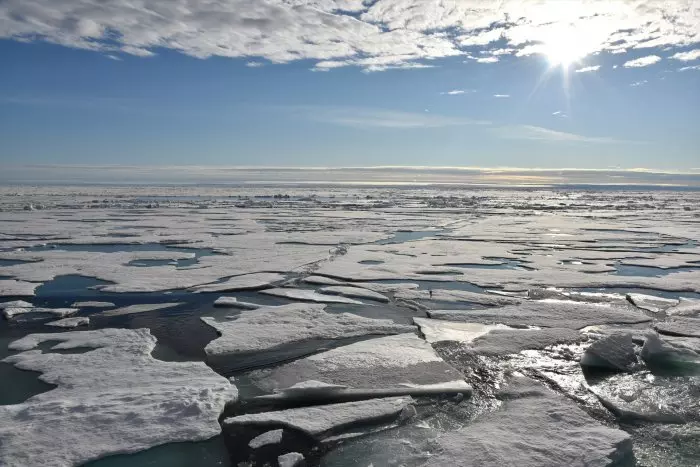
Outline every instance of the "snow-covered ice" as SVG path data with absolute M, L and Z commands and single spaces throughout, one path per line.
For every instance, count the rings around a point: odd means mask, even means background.
M 136 452 L 166 443 L 203 440 L 216 436 L 220 431 L 218 420 L 225 404 L 236 399 L 236 388 L 201 362 L 166 362 L 154 359 L 151 354 L 157 342 L 147 329 L 105 329 L 54 334 L 32 334 L 12 343 L 10 349 L 22 351 L 3 360 L 21 369 L 40 372 L 42 381 L 57 385 L 55 389 L 32 397 L 21 404 L 0 406 L 0 464 L 10 467 L 51 466 L 73 466 L 112 454 Z M 51 350 L 89 349 L 84 353 L 57 353 L 35 349 L 47 341 L 58 341 Z
M 214 306 L 224 308 L 233 308 L 249 310 L 260 308 L 262 306 L 253 303 L 238 301 L 236 297 L 223 296 L 218 298 L 214 302 Z
M 110 317 L 134 314 L 160 310 L 179 306 L 181 303 L 173 303 L 140 304 L 127 306 L 106 311 L 100 313 L 100 316 L 106 317 Z
M 191 288 L 195 292 L 227 292 L 245 290 L 253 290 L 263 288 L 284 280 L 286 276 L 276 273 L 256 273 L 232 277 L 224 281 L 211 284 L 201 285 Z
M 329 313 L 325 311 L 325 305 L 300 303 L 279 306 L 263 307 L 249 311 L 244 311 L 233 321 L 218 321 L 212 318 L 202 317 L 203 321 L 218 331 L 221 336 L 208 344 L 205 349 L 206 353 L 211 356 L 229 355 L 239 353 L 269 350 L 282 345 L 314 339 L 337 339 L 374 334 L 395 334 L 414 330 L 412 326 L 396 324 L 390 320 L 366 318 L 349 313 Z
M 291 452 L 283 455 L 278 456 L 278 463 L 279 467 L 296 467 L 302 464 L 305 458 L 301 453 L 295 452 Z
M 283 429 L 274 430 L 268 431 L 254 438 L 249 442 L 248 446 L 253 449 L 257 449 L 264 446 L 272 444 L 278 444 L 282 441 L 283 433 Z
M 265 294 L 295 300 L 325 303 L 363 304 L 362 302 L 341 296 L 324 294 L 311 290 L 291 288 L 274 288 L 261 291 Z
M 79 310 L 75 308 L 55 308 L 35 307 L 7 307 L 2 310 L 3 315 L 6 319 L 11 320 L 23 315 L 51 315 L 55 317 L 61 317 L 61 318 L 69 316 L 78 312 Z
M 73 317 L 71 318 L 66 318 L 59 320 L 46 323 L 47 326 L 57 327 L 64 328 L 74 328 L 89 325 L 90 321 L 90 317 Z
M 34 296 L 35 292 L 35 289 L 41 285 L 40 283 L 23 281 L 11 279 L 0 279 L 0 297 L 27 296 L 27 297 Z
M 380 293 L 370 290 L 358 287 L 342 286 L 329 286 L 320 288 L 319 292 L 323 294 L 338 295 L 343 297 L 364 299 L 377 301 L 386 303 L 390 301 L 388 298 Z
M 76 308 L 111 308 L 115 306 L 115 304 L 111 302 L 101 301 L 77 301 L 72 304 L 71 307 Z

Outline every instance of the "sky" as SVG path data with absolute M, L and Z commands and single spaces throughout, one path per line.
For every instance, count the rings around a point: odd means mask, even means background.
M 519 0 L 0 0 L 0 162 L 7 181 L 21 167 L 39 169 L 45 178 L 57 166 L 91 168 L 106 166 L 153 167 L 366 167 L 383 166 L 565 168 L 619 170 L 643 168 L 680 174 L 700 171 L 700 1 L 614 0 L 605 1 Z

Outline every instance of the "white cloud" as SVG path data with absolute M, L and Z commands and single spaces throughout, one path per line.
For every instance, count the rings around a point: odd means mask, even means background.
M 468 92 L 474 92 L 473 90 L 469 90 L 469 91 L 461 89 L 457 89 L 459 90 L 453 90 L 445 92 L 442 92 L 439 94 L 444 95 L 459 95 L 464 94 Z
M 562 111 L 556 111 L 552 113 L 552 115 L 561 118 L 568 118 L 568 115 L 566 114 Z
M 512 97 L 508 94 L 494 94 L 493 97 L 498 98 L 509 98 Z
M 640 81 L 634 82 L 629 85 L 632 87 L 637 87 L 642 86 L 648 83 L 648 81 L 646 80 L 642 80 Z
M 393 110 L 355 107 L 347 107 L 303 106 L 288 108 L 291 112 L 302 115 L 311 120 L 343 126 L 358 128 L 414 129 L 421 128 L 431 128 L 472 125 L 488 125 L 490 122 L 457 117 L 453 117 L 430 113 L 426 110 L 422 113 L 397 111 Z
M 654 55 L 651 55 L 643 57 L 634 60 L 628 61 L 622 65 L 626 68 L 634 68 L 645 67 L 656 63 L 660 61 L 661 57 Z
M 246 67 L 252 68 L 256 68 L 263 67 L 264 65 L 264 63 L 257 61 L 250 61 L 246 63 Z
M 700 42 L 700 1 L 633 0 L 569 2 L 559 0 L 500 0 L 496 3 L 476 0 L 184 0 L 4 0 L 0 2 L 0 37 L 26 41 L 43 40 L 66 46 L 110 53 L 118 52 L 145 57 L 152 55 L 160 49 L 173 49 L 200 59 L 212 56 L 236 57 L 282 63 L 305 59 L 318 62 L 314 69 L 319 70 L 345 66 L 356 66 L 375 71 L 397 68 L 426 68 L 426 61 L 465 54 L 474 49 L 484 49 L 476 62 L 491 63 L 503 55 L 525 56 L 542 53 L 553 43 L 571 50 L 575 56 L 584 56 L 599 52 L 624 53 L 628 50 L 656 47 L 688 47 Z
M 502 127 L 496 130 L 502 138 L 511 139 L 574 143 L 593 143 L 600 144 L 620 143 L 624 142 L 607 137 L 589 137 L 571 133 L 558 131 L 536 126 L 528 125 L 518 125 L 516 126 Z
M 699 70 L 700 70 L 700 65 L 696 65 L 692 66 L 681 67 L 678 71 L 684 72 L 682 71 Z
M 576 73 L 582 73 L 593 72 L 598 71 L 601 67 L 600 65 L 597 65 L 593 66 L 589 66 L 585 67 L 575 70 Z
M 682 61 L 691 61 L 695 60 L 700 59 L 700 49 L 690 50 L 692 51 L 681 52 L 677 53 L 669 58 Z

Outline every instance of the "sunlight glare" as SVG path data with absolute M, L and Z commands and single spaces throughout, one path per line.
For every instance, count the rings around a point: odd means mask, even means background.
M 574 63 L 582 59 L 590 53 L 590 49 L 587 50 L 585 35 L 581 34 L 574 25 L 567 25 L 567 27 L 560 27 L 552 30 L 543 43 L 543 52 L 546 56 L 552 68 L 558 66 L 567 69 Z

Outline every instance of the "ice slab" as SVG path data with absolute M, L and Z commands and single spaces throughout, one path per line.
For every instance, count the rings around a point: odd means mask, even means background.
M 640 355 L 649 368 L 665 371 L 670 371 L 677 369 L 684 373 L 688 370 L 692 373 L 696 373 L 700 368 L 700 354 L 687 348 L 681 347 L 677 347 L 665 341 L 655 334 L 650 334 L 647 337 L 641 351 Z
M 268 431 L 254 438 L 249 442 L 248 446 L 253 449 L 257 449 L 264 446 L 272 444 L 278 444 L 282 441 L 283 433 L 283 429 L 274 430 Z
M 71 307 L 78 308 L 110 308 L 115 306 L 115 304 L 110 302 L 100 301 L 80 301 L 72 303 Z
M 615 306 L 604 304 L 589 304 L 571 301 L 555 300 L 539 300 L 535 301 L 526 301 L 521 304 L 481 310 L 470 310 L 466 311 L 452 310 L 441 310 L 427 311 L 432 318 L 452 321 L 473 322 L 488 324 L 494 323 L 515 326 L 538 326 L 577 329 L 598 324 L 630 324 L 647 322 L 652 320 L 640 312 L 629 307 Z
M 7 308 L 32 308 L 34 305 L 31 303 L 21 300 L 13 300 L 15 301 L 11 301 L 0 303 L 0 310 L 3 310 Z
M 671 308 L 666 309 L 667 315 L 672 316 L 695 316 L 700 317 L 700 300 L 688 299 L 684 298 L 680 298 L 679 304 Z
M 460 387 L 467 393 L 470 388 L 460 373 L 441 359 L 428 343 L 414 334 L 401 334 L 399 335 L 375 338 L 336 348 L 295 361 L 272 369 L 259 370 L 249 373 L 250 380 L 261 389 L 268 392 L 280 391 L 309 380 L 319 381 L 326 384 L 346 386 L 355 389 L 368 389 L 383 391 L 406 387 L 418 389 L 432 387 L 445 388 L 445 392 L 458 392 Z M 342 388 L 335 391 L 343 392 Z
M 157 342 L 147 329 L 104 329 L 102 330 L 29 335 L 11 344 L 10 349 L 22 351 L 3 360 L 23 370 L 42 372 L 41 380 L 58 386 L 52 390 L 35 396 L 20 404 L 0 407 L 0 464 L 7 467 L 56 466 L 77 465 L 112 454 L 132 453 L 167 443 L 206 440 L 220 433 L 218 418 L 225 404 L 237 398 L 236 387 L 201 362 L 167 362 L 154 359 L 151 354 Z M 59 341 L 51 350 L 93 349 L 83 353 L 55 353 L 36 349 L 41 343 Z
M 700 338 L 700 317 L 696 318 L 691 318 L 679 316 L 676 316 L 664 322 L 659 322 L 654 325 L 654 327 L 659 333 L 671 335 L 680 336 Z
M 252 310 L 259 308 L 261 306 L 253 303 L 238 301 L 236 297 L 223 296 L 216 299 L 214 303 L 214 307 L 231 308 L 235 308 L 239 309 Z
M 635 352 L 635 345 L 633 339 L 633 335 L 628 333 L 619 333 L 607 336 L 593 343 L 585 350 L 580 362 L 581 366 L 609 370 L 626 372 L 631 370 L 637 362 L 637 358 Z
M 279 306 L 263 307 L 250 311 L 243 311 L 237 319 L 223 322 L 217 321 L 212 318 L 202 317 L 203 321 L 218 331 L 222 335 L 208 344 L 205 349 L 208 356 L 215 356 L 269 350 L 282 345 L 313 339 L 335 339 L 374 334 L 394 334 L 414 330 L 412 326 L 400 325 L 388 320 L 367 318 L 348 313 L 337 314 L 325 312 L 325 305 L 299 303 Z
M 205 292 L 226 292 L 244 290 L 253 290 L 263 288 L 284 280 L 286 276 L 276 273 L 256 273 L 232 277 L 222 282 L 197 286 L 190 290 L 198 293 Z
M 120 316 L 125 315 L 141 313 L 160 310 L 175 307 L 181 305 L 181 303 L 173 303 L 140 304 L 137 304 L 119 308 L 103 312 L 98 316 L 109 317 Z
M 629 435 L 623 431 L 602 425 L 588 415 L 569 400 L 528 379 L 518 377 L 499 396 L 505 401 L 499 409 L 457 431 L 447 433 L 434 441 L 439 452 L 422 465 L 465 467 L 477 466 L 486 467 L 500 467 L 514 465 L 522 467 L 599 466 L 611 466 L 625 458 L 631 458 L 632 443 Z
M 518 304 L 523 301 L 519 298 L 493 294 L 484 294 L 467 291 L 438 289 L 428 290 L 416 290 L 404 289 L 396 292 L 395 297 L 400 299 L 415 300 L 419 299 L 424 300 L 429 299 L 438 301 L 459 303 L 460 302 L 479 304 L 487 306 L 498 306 Z
M 41 283 L 20 281 L 21 280 L 7 279 L 0 279 L 0 297 L 29 296 L 35 296 L 35 289 L 41 285 Z
M 274 288 L 261 291 L 262 293 L 274 296 L 297 300 L 322 303 L 334 303 L 357 304 L 362 304 L 362 302 L 341 296 L 336 296 L 321 294 L 312 290 L 289 288 Z
M 413 318 L 414 323 L 419 326 L 428 343 L 434 343 L 444 341 L 452 341 L 469 343 L 478 337 L 486 334 L 495 329 L 501 328 L 506 329 L 511 329 L 504 325 L 489 325 L 477 323 L 459 322 L 454 322 L 435 319 L 419 318 Z
M 625 296 L 630 302 L 639 308 L 655 313 L 662 312 L 679 304 L 679 301 L 675 299 L 670 299 L 643 294 L 633 293 L 629 293 Z
M 370 290 L 362 288 L 346 286 L 328 286 L 320 289 L 319 292 L 324 294 L 337 295 L 344 297 L 350 298 L 367 299 L 386 303 L 390 301 L 388 298 L 380 293 Z
M 66 318 L 59 320 L 46 323 L 47 326 L 57 327 L 64 328 L 75 328 L 81 326 L 85 326 L 89 325 L 90 321 L 89 317 L 74 317 L 72 318 Z
M 292 453 L 287 453 L 283 455 L 278 456 L 278 463 L 279 467 L 296 467 L 302 464 L 305 459 L 303 455 L 297 452 L 290 452 Z
M 55 308 L 33 307 L 8 307 L 1 310 L 6 319 L 11 320 L 23 315 L 27 315 L 46 314 L 58 317 L 66 317 L 76 313 L 79 310 L 75 308 Z
M 314 438 L 319 440 L 334 432 L 355 424 L 379 422 L 391 417 L 399 415 L 404 409 L 413 403 L 413 399 L 409 397 L 395 397 L 369 400 L 300 408 L 254 414 L 248 414 L 227 418 L 223 422 L 224 431 L 227 427 L 236 426 L 247 426 L 268 427 L 281 426 L 301 431 Z

